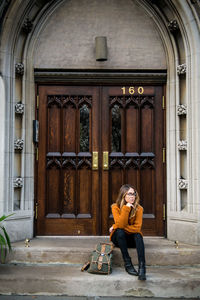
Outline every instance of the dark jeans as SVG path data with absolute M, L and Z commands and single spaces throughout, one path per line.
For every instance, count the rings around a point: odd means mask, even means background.
M 139 264 L 140 262 L 144 262 L 145 264 L 145 252 L 143 238 L 141 234 L 139 233 L 128 234 L 122 229 L 117 229 L 112 236 L 111 240 L 115 245 L 116 246 L 120 248 L 124 261 L 131 258 L 130 257 L 128 252 L 128 248 L 136 248 L 137 252 Z

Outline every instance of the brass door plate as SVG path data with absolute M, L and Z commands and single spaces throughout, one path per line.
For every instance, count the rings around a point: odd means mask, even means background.
M 93 151 L 92 160 L 92 169 L 94 170 L 98 170 L 98 152 L 97 151 Z
M 103 154 L 103 170 L 108 170 L 109 168 L 109 152 L 108 151 L 104 151 Z

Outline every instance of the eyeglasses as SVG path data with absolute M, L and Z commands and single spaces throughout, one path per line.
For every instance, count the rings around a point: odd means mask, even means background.
M 127 193 L 126 195 L 130 197 L 132 196 L 136 196 L 138 194 L 135 192 L 133 193 Z

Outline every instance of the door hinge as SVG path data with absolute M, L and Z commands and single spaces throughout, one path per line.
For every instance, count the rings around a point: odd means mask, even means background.
M 166 206 L 164 202 L 163 207 L 163 221 L 167 220 L 166 219 Z
M 36 201 L 35 208 L 35 218 L 37 221 L 38 215 L 38 203 Z
M 37 95 L 36 104 L 37 110 L 39 107 L 39 95 Z
M 38 161 L 38 157 L 39 155 L 38 151 L 38 147 L 34 148 L 36 149 L 35 152 L 36 161 Z
M 166 163 L 166 148 L 164 146 L 162 152 L 163 150 L 163 163 Z
M 165 96 L 162 96 L 162 108 L 164 111 L 165 107 Z

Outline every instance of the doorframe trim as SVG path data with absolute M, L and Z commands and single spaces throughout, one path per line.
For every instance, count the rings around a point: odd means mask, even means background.
M 38 83 L 63 83 L 68 82 L 66 83 L 76 84 L 80 83 L 85 85 L 86 84 L 111 84 L 111 83 L 115 84 L 119 83 L 119 84 L 131 82 L 134 80 L 134 84 L 140 84 L 138 83 L 149 84 L 166 84 L 167 80 L 167 70 L 112 70 L 108 69 L 100 70 L 92 70 L 86 69 L 82 70 L 66 69 L 34 69 L 35 82 Z

